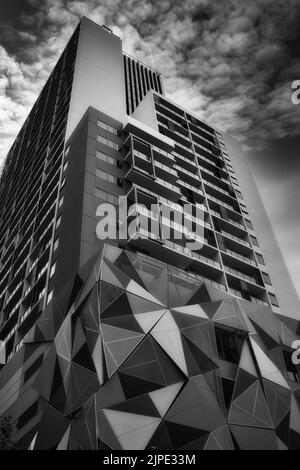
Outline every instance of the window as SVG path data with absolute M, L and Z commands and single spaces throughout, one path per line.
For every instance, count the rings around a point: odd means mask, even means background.
M 56 229 L 60 226 L 61 222 L 61 217 L 60 215 L 56 222 Z
M 167 123 L 168 129 L 176 132 L 176 128 L 174 123 L 172 121 L 168 120 Z
M 253 230 L 253 226 L 251 221 L 245 218 L 245 221 L 246 225 L 249 229 Z
M 223 360 L 238 364 L 239 362 L 241 350 L 243 342 L 242 337 L 237 335 L 232 332 L 226 331 L 216 327 L 216 336 L 219 358 Z
M 102 170 L 98 169 L 96 169 L 96 175 L 100 178 L 104 180 L 113 184 L 117 184 L 117 178 L 114 176 Z
M 250 238 L 253 245 L 259 247 L 259 245 L 256 237 L 252 235 L 250 235 Z
M 50 290 L 52 291 L 48 294 L 47 301 L 47 306 L 49 304 L 53 297 L 53 290 Z
M 43 360 L 43 354 L 41 354 L 25 372 L 24 375 L 24 383 L 29 380 L 30 377 L 39 369 L 42 364 Z
M 56 267 L 56 263 L 54 263 L 51 267 L 50 274 L 49 278 L 50 276 L 50 278 L 54 275 Z
M 119 145 L 116 143 L 111 141 L 107 138 L 104 137 L 100 135 L 97 135 L 97 141 L 104 144 L 105 145 L 115 150 L 119 150 Z
M 118 165 L 117 164 L 117 161 L 113 158 L 106 154 L 100 151 L 96 151 L 96 157 L 101 160 L 114 166 Z
M 65 156 L 68 155 L 68 154 L 70 150 L 70 145 L 66 148 L 65 152 Z
M 118 203 L 118 198 L 112 194 L 109 193 L 99 189 L 95 188 L 95 196 L 100 199 L 102 199 L 113 204 L 117 205 Z
M 292 362 L 292 352 L 291 352 L 284 350 L 282 350 L 285 364 L 290 381 L 291 380 L 295 382 L 299 383 L 299 378 L 297 369 L 296 365 Z
M 53 251 L 56 251 L 57 247 L 58 249 L 59 243 L 59 239 L 57 238 L 54 242 Z
M 37 414 L 38 410 L 38 400 L 32 404 L 18 419 L 17 424 L 17 428 L 19 429 L 23 427 Z
M 264 282 L 270 285 L 272 285 L 269 275 L 266 273 L 262 272 L 262 277 L 263 275 Z
M 279 306 L 276 296 L 273 294 L 269 293 L 270 300 L 272 305 L 276 307 L 280 307 Z
M 39 298 L 39 300 L 43 298 L 44 295 L 46 290 L 45 289 L 44 287 L 40 293 L 39 294 L 38 300 Z
M 64 165 L 63 170 L 65 172 L 68 166 L 68 161 L 67 159 Z
M 263 256 L 260 254 L 256 253 L 257 261 L 258 259 L 259 264 L 264 265 L 265 265 L 265 262 Z
M 113 127 L 99 120 L 97 121 L 97 125 L 103 129 L 104 129 L 115 135 L 117 135 L 118 130 Z
M 59 209 L 62 205 L 64 200 L 64 196 L 62 196 L 59 201 L 59 207 L 58 205 Z

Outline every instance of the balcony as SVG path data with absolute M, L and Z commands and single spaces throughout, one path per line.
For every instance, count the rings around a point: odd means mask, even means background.
M 156 190 L 157 194 L 169 199 L 174 202 L 176 202 L 180 199 L 181 195 L 181 193 L 180 189 L 176 186 L 156 176 L 155 183 L 157 183 Z
M 210 208 L 210 210 L 211 214 L 219 218 L 220 220 L 232 225 L 233 225 L 238 228 L 244 231 L 245 232 L 246 230 L 244 225 L 237 222 L 232 219 L 224 219 L 220 213 Z
M 170 118 L 179 124 L 184 120 L 185 122 L 185 116 L 183 111 L 179 109 L 175 110 L 172 106 L 172 109 L 171 109 L 163 103 L 160 101 L 159 103 L 155 103 L 155 109 L 168 118 Z
M 251 248 L 251 246 L 249 242 L 228 232 L 222 229 L 219 233 L 223 235 L 233 241 L 243 245 L 243 246 Z
M 246 257 L 239 253 L 226 248 L 226 251 L 223 252 L 241 261 L 254 267 L 257 267 L 257 265 L 256 261 L 253 260 L 247 257 Z
M 201 217 L 202 218 L 197 218 L 192 215 L 184 210 L 184 207 L 179 204 L 173 203 L 172 201 L 164 200 L 163 198 L 159 198 L 159 200 L 160 204 L 165 205 L 170 209 L 181 213 L 182 217 L 193 222 L 197 225 L 200 225 L 210 229 L 212 229 L 212 227 L 210 223 L 204 220 L 208 217 L 205 206 L 198 206 L 198 210 L 202 211 L 203 213 Z M 196 206 L 193 206 L 195 209 L 195 213 L 196 211 Z M 192 206 L 190 203 L 189 205 Z
M 158 123 L 163 125 L 167 127 L 168 129 L 189 140 L 189 131 L 185 120 L 182 120 L 180 123 L 174 119 L 170 117 L 166 118 L 163 113 L 157 110 L 157 117 Z M 169 121 L 173 124 L 172 128 L 169 127 Z
M 184 180 L 189 180 L 185 182 L 187 182 L 197 187 L 200 187 L 202 183 L 200 177 L 198 173 L 197 168 L 195 168 L 196 172 L 197 173 L 192 173 L 192 172 L 186 169 L 185 169 L 178 165 L 174 165 L 174 167 L 182 176 L 183 174 Z
M 176 183 L 178 177 L 175 165 L 173 168 L 172 168 L 161 163 L 155 160 L 154 162 L 155 166 L 155 172 L 157 176 L 171 183 Z
M 128 132 L 129 136 L 125 140 L 123 145 L 126 146 L 132 147 L 131 142 L 131 138 L 135 136 L 143 140 L 149 144 L 154 145 L 167 152 L 171 152 L 174 148 L 174 144 L 172 139 L 160 133 L 138 121 L 130 116 L 126 116 L 128 121 L 124 128 L 124 132 Z
M 212 281 L 216 282 L 219 288 L 219 281 L 223 275 L 220 262 L 215 259 L 218 251 L 208 246 L 208 245 L 197 252 L 192 251 L 184 245 L 184 240 L 175 241 L 168 239 L 164 239 L 147 229 L 139 227 L 138 231 L 127 240 L 123 240 L 123 245 L 129 244 L 139 249 L 160 260 L 171 264 L 182 269 L 191 269 L 193 273 L 197 273 Z M 163 223 L 162 225 L 162 234 L 163 232 Z M 147 215 L 151 217 L 151 213 Z M 225 289 L 224 284 L 222 289 Z M 179 242 L 183 243 L 181 246 Z
M 175 157 L 170 153 L 161 149 L 158 147 L 154 145 L 152 145 L 153 156 L 162 163 L 168 165 L 173 165 L 175 162 Z
M 262 285 L 258 284 L 257 280 L 255 278 L 235 269 L 224 266 L 229 287 L 238 289 L 239 291 L 241 281 L 243 281 L 247 284 L 248 294 L 259 298 L 265 294 L 265 289 Z
M 190 170 L 198 171 L 198 168 L 194 158 L 190 159 L 185 157 L 181 155 L 177 152 L 176 151 L 172 151 L 172 155 L 176 156 L 175 157 L 174 160 L 176 160 L 176 162 L 184 166 L 187 164 L 188 165 L 189 165 Z M 179 163 L 178 161 L 179 159 Z
M 179 178 L 177 181 L 177 184 L 194 192 L 204 197 L 204 193 L 203 192 L 200 188 L 190 184 L 186 182 Z M 200 183 L 201 185 L 201 182 Z
M 217 204 L 222 206 L 228 209 L 233 212 L 234 216 L 237 216 L 241 217 L 241 213 L 236 210 L 233 206 L 233 205 L 228 204 L 224 202 L 224 201 L 217 198 L 208 193 L 206 195 L 208 199 L 217 203 Z
M 155 178 L 154 166 L 152 161 L 151 156 L 145 154 L 137 150 L 130 150 L 126 155 L 124 159 L 125 162 L 130 165 L 128 170 L 125 174 L 125 176 L 129 181 L 133 181 L 137 183 L 150 189 L 153 187 L 153 182 Z

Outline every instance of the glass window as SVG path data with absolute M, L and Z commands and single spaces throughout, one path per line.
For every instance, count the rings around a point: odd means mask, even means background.
M 50 278 L 54 275 L 56 267 L 56 263 L 54 263 L 51 267 L 50 274 L 49 278 L 50 276 Z
M 113 142 L 107 138 L 104 137 L 100 135 L 97 135 L 97 141 L 104 144 L 105 145 L 115 150 L 119 150 L 119 145 L 117 143 Z
M 266 273 L 262 272 L 262 277 L 263 275 L 264 282 L 270 285 L 272 285 L 269 275 Z
M 53 297 L 53 290 L 50 290 L 52 291 L 48 294 L 47 301 L 47 306 L 49 304 Z
M 276 307 L 280 307 L 279 306 L 276 296 L 273 294 L 269 293 L 270 300 L 272 305 Z
M 53 250 L 54 251 L 56 251 L 57 247 L 58 249 L 59 243 L 59 239 L 57 238 L 54 243 Z
M 258 241 L 256 237 L 252 235 L 250 235 L 250 238 L 253 245 L 259 247 Z
M 259 264 L 265 265 L 265 262 L 263 256 L 260 254 L 256 253 L 257 261 L 258 259 Z
M 243 339 L 239 336 L 231 332 L 217 328 L 216 329 L 216 336 L 219 358 L 223 360 L 238 364 L 239 362 L 241 350 L 243 342 Z
M 118 200 L 117 196 L 114 195 L 100 189 L 95 188 L 95 196 L 100 199 L 102 199 L 107 202 L 117 205 L 118 204 Z
M 96 169 L 96 175 L 100 178 L 104 180 L 113 184 L 117 184 L 117 178 L 114 176 L 100 169 Z
M 61 220 L 61 216 L 57 219 L 56 224 L 56 229 L 60 226 Z
M 39 369 L 43 362 L 43 354 L 41 354 L 25 372 L 24 375 L 24 383 Z
M 110 132 L 115 135 L 117 135 L 118 130 L 113 127 L 99 120 L 98 119 L 97 124 L 98 126 Z
M 96 153 L 96 157 L 101 160 L 114 166 L 117 166 L 117 161 L 113 158 L 103 152 L 97 150 Z
M 251 221 L 245 218 L 245 221 L 246 225 L 249 229 L 253 230 L 253 226 Z
M 21 429 L 23 427 L 37 414 L 38 410 L 38 401 L 36 401 L 18 418 L 17 425 L 16 424 L 17 429 Z

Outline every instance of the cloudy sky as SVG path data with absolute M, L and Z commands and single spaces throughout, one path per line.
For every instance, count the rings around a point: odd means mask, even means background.
M 300 147 L 300 107 L 291 103 L 292 81 L 300 79 L 300 0 L 185 0 L 85 0 L 0 0 L 0 162 L 4 158 L 28 113 L 81 16 L 86 15 L 97 22 L 111 27 L 116 34 L 122 37 L 124 50 L 163 73 L 166 94 L 172 99 L 197 113 L 207 121 L 230 133 L 242 142 L 291 274 L 300 294 L 300 160 L 298 155 Z

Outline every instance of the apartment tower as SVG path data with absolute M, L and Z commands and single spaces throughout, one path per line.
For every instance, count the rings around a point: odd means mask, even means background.
M 18 135 L 3 165 L 0 187 L 0 417 L 10 417 L 14 428 L 12 439 L 23 449 L 91 449 L 95 450 L 160 449 L 300 449 L 300 368 L 292 358 L 294 341 L 300 338 L 299 301 L 240 145 L 236 140 L 165 96 L 160 74 L 122 51 L 122 41 L 107 28 L 82 18 Z M 116 219 L 110 218 L 110 229 L 119 233 L 133 221 L 146 220 L 149 224 L 136 233 L 102 239 L 98 231 L 104 203 L 116 211 Z M 202 241 L 199 249 L 190 249 L 191 233 L 183 227 L 185 219 Z M 120 218 L 120 200 L 126 201 L 125 220 Z M 201 218 L 196 215 L 196 208 L 201 208 Z

